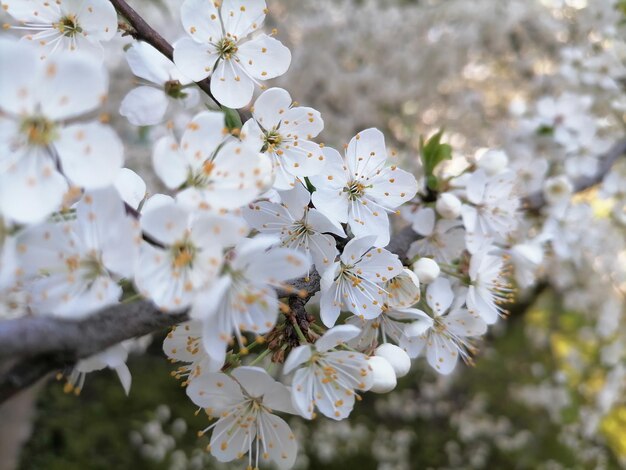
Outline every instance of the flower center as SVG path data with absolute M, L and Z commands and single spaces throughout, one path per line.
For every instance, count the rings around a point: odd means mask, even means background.
M 204 188 L 208 187 L 211 181 L 212 173 L 215 167 L 215 165 L 212 160 L 206 160 L 200 169 L 195 171 L 190 170 L 187 177 L 186 185 L 190 187 Z
M 273 129 L 273 130 L 266 132 L 264 136 L 264 144 L 261 152 L 267 152 L 265 151 L 274 152 L 282 144 L 283 138 L 281 134 L 277 130 Z
M 31 116 L 23 120 L 20 126 L 21 133 L 25 135 L 29 144 L 34 145 L 46 146 L 56 139 L 57 135 L 55 123 L 42 116 Z
M 235 41 L 229 38 L 225 37 L 216 44 L 217 51 L 221 59 L 230 60 L 235 53 L 236 55 L 238 48 Z
M 178 242 L 171 246 L 172 262 L 173 267 L 180 269 L 183 268 L 191 267 L 195 258 L 197 251 L 196 247 L 190 242 L 186 240 Z
M 183 92 L 183 85 L 177 80 L 170 80 L 164 83 L 164 90 L 167 95 L 173 98 L 178 99 L 183 99 L 187 97 L 187 93 Z
M 347 186 L 343 187 L 343 191 L 348 193 L 349 199 L 353 201 L 361 198 L 364 194 L 365 190 L 367 187 L 361 183 L 357 181 L 350 181 Z
M 83 29 L 81 28 L 77 22 L 76 15 L 71 14 L 61 18 L 60 21 L 54 24 L 55 28 L 61 32 L 64 36 L 68 37 L 72 37 L 77 34 L 82 33 Z

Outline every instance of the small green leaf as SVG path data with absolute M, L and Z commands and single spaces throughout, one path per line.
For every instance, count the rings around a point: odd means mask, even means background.
M 241 129 L 242 123 L 239 113 L 235 110 L 227 107 L 221 107 L 225 115 L 225 123 L 227 128 L 231 131 L 235 129 Z
M 441 130 L 427 140 L 420 138 L 420 147 L 421 157 L 426 177 L 430 181 L 434 174 L 435 169 L 442 161 L 451 159 L 452 155 L 452 147 L 448 144 L 440 142 L 444 131 Z M 432 184 L 436 186 L 436 177 L 433 183 L 428 182 L 429 186 Z

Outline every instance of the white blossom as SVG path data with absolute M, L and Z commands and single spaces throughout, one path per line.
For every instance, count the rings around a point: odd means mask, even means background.
M 210 90 L 219 103 L 230 108 L 242 108 L 249 103 L 253 95 L 255 84 L 261 86 L 260 82 L 280 76 L 286 72 L 291 62 L 291 53 L 281 42 L 265 34 L 260 34 L 250 38 L 251 34 L 258 30 L 263 24 L 267 10 L 265 0 L 225 0 L 218 2 L 207 0 L 185 0 L 181 8 L 181 18 L 185 31 L 190 37 L 182 38 L 174 44 L 174 62 L 183 73 L 195 81 L 211 76 Z
M 322 276 L 321 283 L 320 315 L 323 323 L 330 328 L 335 324 L 341 311 L 348 311 L 367 319 L 374 319 L 380 314 L 389 294 L 383 289 L 382 284 L 388 281 L 402 272 L 403 268 L 397 256 L 384 249 L 372 247 L 376 236 L 368 236 L 353 239 L 346 245 L 338 261 L 325 271 Z
M 294 414 L 289 397 L 288 388 L 271 378 L 263 368 L 244 366 L 235 369 L 228 375 L 217 372 L 203 374 L 192 382 L 187 389 L 187 394 L 195 404 L 204 409 L 210 418 L 217 418 L 216 422 L 205 429 L 203 433 L 212 430 L 209 451 L 221 462 L 226 462 L 241 458 L 248 454 L 248 468 L 259 468 L 259 461 L 271 461 L 280 469 L 289 469 L 294 465 L 297 452 L 297 442 L 291 430 L 285 421 L 274 414 L 275 411 Z
M 291 351 L 285 362 L 283 373 L 288 374 L 296 370 L 292 383 L 291 395 L 294 408 L 305 418 L 313 419 L 315 407 L 327 417 L 337 420 L 345 419 L 353 409 L 357 390 L 365 391 L 370 389 L 373 383 L 373 376 L 368 357 L 361 353 L 335 349 L 340 345 L 356 337 L 361 330 L 352 325 L 341 325 L 330 329 L 318 339 L 315 345 L 301 345 Z
M 29 294 L 28 302 L 31 309 L 36 313 L 75 318 L 83 317 L 105 306 L 116 303 L 122 294 L 122 290 L 117 281 L 123 278 L 132 279 L 136 266 L 141 238 L 138 222 L 126 213 L 123 202 L 114 187 L 87 192 L 76 206 L 75 218 L 68 216 L 68 220 L 50 221 L 31 227 L 18 237 L 17 248 L 20 270 L 23 280 L 23 287 Z
M 331 223 L 320 211 L 309 207 L 311 195 L 301 183 L 297 183 L 292 190 L 278 192 L 281 200 L 280 204 L 267 201 L 259 201 L 244 209 L 243 216 L 251 227 L 264 234 L 279 236 L 281 241 L 281 246 L 292 248 L 310 255 L 316 268 L 321 273 L 333 264 L 338 253 L 335 240 L 332 234 L 342 237 L 346 236 L 341 226 Z
M 326 165 L 320 175 L 311 177 L 311 181 L 316 189 L 312 196 L 312 200 L 316 208 L 326 215 L 329 219 L 338 223 L 348 223 L 353 234 L 357 237 L 376 235 L 375 245 L 381 247 L 389 244 L 389 221 L 387 213 L 394 212 L 402 204 L 413 198 L 417 191 L 417 183 L 414 176 L 394 165 L 387 166 L 387 152 L 383 135 L 379 130 L 372 128 L 363 131 L 353 137 L 347 147 L 344 159 L 335 149 L 325 148 Z
M 11 29 L 22 30 L 28 32 L 22 39 L 30 42 L 37 47 L 41 48 L 41 59 L 60 51 L 85 51 L 101 57 L 103 49 L 100 41 L 110 41 L 117 33 L 117 13 L 109 0 L 60 0 L 56 1 L 36 0 L 2 0 L 1 5 L 6 12 L 19 22 L 17 26 L 11 26 Z
M 325 158 L 321 146 L 310 140 L 315 137 L 323 130 L 324 124 L 319 112 L 312 108 L 293 105 L 291 97 L 286 90 L 278 88 L 271 88 L 262 93 L 256 100 L 252 109 L 253 119 L 248 120 L 241 129 L 242 139 L 254 146 L 271 158 L 275 174 L 274 187 L 281 190 L 290 189 L 297 184 L 296 179 L 319 174 L 325 164 Z
M 119 111 L 121 115 L 127 117 L 130 123 L 139 126 L 155 125 L 162 122 L 171 103 L 179 102 L 186 110 L 195 106 L 200 102 L 199 92 L 192 80 L 184 76 L 173 63 L 151 45 L 145 42 L 136 41 L 126 51 L 126 59 L 133 73 L 146 82 L 128 92 L 122 101 Z

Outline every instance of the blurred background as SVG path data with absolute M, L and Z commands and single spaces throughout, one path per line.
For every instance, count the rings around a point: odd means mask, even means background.
M 605 0 L 267 0 L 271 11 L 265 29 L 278 28 L 278 37 L 292 49 L 292 69 L 274 84 L 287 88 L 297 102 L 320 110 L 326 125 L 320 141 L 339 147 L 358 131 L 371 126 L 379 127 L 407 165 L 417 168 L 419 137 L 443 128 L 456 156 L 451 165 L 474 159 L 488 148 L 505 149 L 526 190 L 541 189 L 546 176 L 564 174 L 574 177 L 585 174 L 603 151 L 626 136 L 624 86 L 626 76 L 625 3 Z M 512 469 L 609 469 L 626 467 L 626 410 L 623 319 L 626 270 L 626 234 L 623 204 L 626 187 L 626 165 L 621 163 L 610 182 L 575 197 L 576 217 L 563 221 L 569 255 L 555 256 L 536 285 L 522 290 L 509 318 L 496 326 L 482 342 L 473 367 L 462 366 L 450 377 L 440 377 L 420 361 L 392 394 L 377 396 L 367 393 L 348 420 L 336 422 L 321 417 L 310 423 L 294 418 L 290 422 L 301 443 L 298 469 Z M 209 440 L 196 435 L 206 425 L 174 377 L 160 347 L 164 333 L 155 336 L 143 355 L 132 355 L 128 363 L 134 379 L 130 395 L 127 399 L 113 371 L 90 373 L 80 397 L 64 393 L 62 382 L 51 380 L 25 392 L 0 408 L 0 468 L 30 470 L 243 468 L 220 465 L 203 450 Z M 109 104 L 113 122 L 127 144 L 128 165 L 144 175 L 149 173 L 151 136 L 160 129 L 136 129 L 114 113 L 133 80 L 122 54 L 127 37 L 108 47 L 112 91 Z M 593 135 L 580 136 L 574 152 L 528 130 L 528 124 L 544 112 L 546 100 L 567 97 L 573 112 L 592 118 Z M 130 3 L 171 41 L 182 35 L 177 16 L 178 0 L 135 0 Z M 151 192 L 161 190 L 156 180 L 148 180 Z M 532 233 L 534 221 L 525 227 Z

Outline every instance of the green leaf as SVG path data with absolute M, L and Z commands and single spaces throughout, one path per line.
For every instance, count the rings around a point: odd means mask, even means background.
M 225 115 L 225 123 L 227 128 L 231 131 L 234 129 L 241 129 L 242 123 L 239 113 L 235 110 L 227 107 L 221 107 Z
M 420 150 L 423 166 L 429 187 L 434 190 L 437 186 L 437 182 L 434 176 L 434 172 L 436 168 L 442 161 L 452 159 L 452 147 L 448 144 L 440 142 L 444 131 L 440 130 L 429 139 L 420 138 Z

